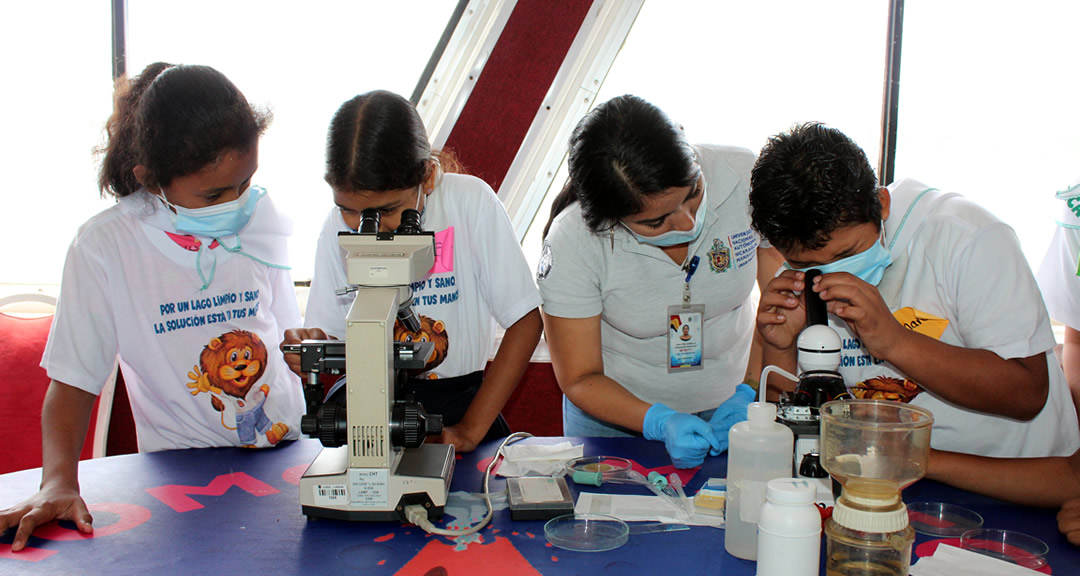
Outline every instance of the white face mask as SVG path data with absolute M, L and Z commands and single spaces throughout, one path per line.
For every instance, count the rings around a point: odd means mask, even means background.
M 673 230 L 654 236 L 642 236 L 632 230 L 624 224 L 623 225 L 636 239 L 640 243 L 663 247 L 678 245 L 695 241 L 700 235 L 703 230 L 707 207 L 707 189 L 703 187 L 701 200 L 694 217 L 694 227 L 687 231 Z

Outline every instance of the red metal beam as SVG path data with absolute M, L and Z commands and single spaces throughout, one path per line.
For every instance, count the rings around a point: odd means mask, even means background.
M 531 124 L 592 4 L 592 0 L 519 0 L 509 18 L 469 98 L 447 140 L 445 147 L 457 155 L 467 172 L 483 179 L 497 191 Z

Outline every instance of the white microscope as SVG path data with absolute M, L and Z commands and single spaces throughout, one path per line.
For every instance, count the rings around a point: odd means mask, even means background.
M 407 521 L 403 508 L 416 504 L 424 506 L 430 519 L 442 518 L 456 457 L 452 445 L 424 444 L 425 435 L 441 433 L 442 416 L 428 415 L 419 403 L 399 397 L 406 369 L 422 368 L 433 351 L 432 343 L 398 343 L 393 338 L 395 319 L 416 330 L 419 321 L 412 309 L 412 283 L 425 278 L 435 259 L 434 234 L 421 230 L 418 211 L 406 209 L 397 232 L 379 233 L 379 211 L 371 209 L 362 212 L 360 231 L 339 233 L 339 243 L 347 252 L 346 269 L 349 286 L 338 293 L 357 292 L 347 317 L 345 340 L 305 340 L 302 344 L 286 347 L 286 352 L 300 352 L 302 371 L 308 374 L 304 388 L 308 412 L 301 421 L 302 433 L 319 438 L 325 447 L 300 479 L 300 503 L 306 516 L 348 520 Z M 319 374 L 341 374 L 343 368 L 347 373 L 324 398 Z
M 790 396 L 781 398 L 777 412 L 777 420 L 792 429 L 795 436 L 793 460 L 793 472 L 796 477 L 825 478 L 829 476 L 820 463 L 820 406 L 828 401 L 852 398 L 838 370 L 841 359 L 841 338 L 828 324 L 828 314 L 825 302 L 811 288 L 814 278 L 821 274 L 817 269 L 806 272 L 804 294 L 807 317 L 807 325 L 800 334 L 797 343 L 799 376 L 795 378 L 783 371 L 776 371 L 796 381 L 796 389 Z

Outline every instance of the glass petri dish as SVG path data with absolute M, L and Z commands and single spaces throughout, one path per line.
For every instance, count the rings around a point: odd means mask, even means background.
M 632 465 L 630 461 L 624 458 L 609 456 L 588 456 L 573 459 L 567 462 L 567 469 L 571 472 L 584 472 L 593 473 L 600 472 L 604 478 L 624 473 L 632 469 Z
M 1010 530 L 992 529 L 979 529 L 965 531 L 960 538 L 962 548 L 1016 564 L 1031 569 L 1037 569 L 1046 565 L 1046 555 L 1049 551 L 1048 545 L 1037 538 L 1026 534 Z
M 939 502 L 916 502 L 907 505 L 909 523 L 916 532 L 932 536 L 951 537 L 958 537 L 967 531 L 981 527 L 984 519 L 977 513 L 969 509 L 951 504 Z
M 548 542 L 557 547 L 567 550 L 585 552 L 599 552 L 613 550 L 625 544 L 629 536 L 629 528 L 626 523 L 611 515 L 587 514 L 568 514 L 551 519 L 545 524 L 544 531 Z

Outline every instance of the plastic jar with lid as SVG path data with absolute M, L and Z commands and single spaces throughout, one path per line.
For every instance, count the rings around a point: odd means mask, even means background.
M 897 498 L 894 505 L 874 510 L 861 510 L 848 504 L 844 495 L 838 500 L 832 517 L 825 522 L 826 548 L 826 575 L 831 576 L 860 576 L 866 574 L 885 576 L 908 576 L 914 532 L 908 524 L 906 507 Z
M 766 501 L 761 510 L 758 526 L 757 576 L 815 576 L 819 575 L 822 522 L 820 512 L 814 503 L 816 498 L 816 486 L 805 479 L 779 478 L 768 481 L 766 493 Z

